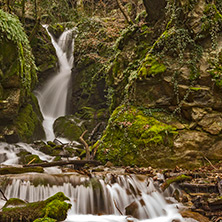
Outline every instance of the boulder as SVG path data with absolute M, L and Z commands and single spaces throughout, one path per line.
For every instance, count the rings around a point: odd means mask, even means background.
M 74 116 L 67 116 L 63 117 L 60 117 L 55 121 L 53 126 L 56 137 L 63 137 L 68 139 L 71 141 L 78 141 L 85 128 L 84 129 L 83 123 L 81 120 Z
M 39 218 L 41 218 L 48 217 L 56 220 L 57 221 L 63 221 L 66 219 L 67 215 L 67 211 L 71 208 L 71 204 L 65 202 L 66 200 L 70 200 L 61 192 L 59 192 L 46 200 L 32 203 L 25 203 L 24 201 L 16 199 L 9 199 L 8 201 L 2 209 L 0 213 L 0 221 L 3 222 L 13 221 L 16 222 L 20 222 L 24 221 L 31 222 Z M 13 205 L 12 207 L 12 203 L 14 203 Z

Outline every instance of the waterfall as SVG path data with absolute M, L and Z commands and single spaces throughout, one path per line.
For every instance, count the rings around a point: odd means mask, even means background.
M 57 54 L 59 68 L 58 72 L 54 74 L 52 78 L 49 79 L 41 90 L 37 92 L 37 96 L 39 103 L 40 108 L 44 118 L 43 122 L 43 126 L 46 134 L 46 140 L 54 141 L 55 137 L 53 130 L 53 123 L 57 118 L 66 114 L 67 100 L 69 86 L 71 78 L 71 70 L 73 66 L 73 60 L 74 62 L 73 54 L 74 44 L 74 40 L 72 36 L 74 29 L 69 30 L 65 30 L 61 35 L 57 41 L 48 30 L 48 26 L 44 25 L 48 33 L 51 38 L 52 43 L 56 51 L 56 56 Z
M 7 198 L 14 197 L 20 198 L 29 202 L 43 200 L 51 196 L 60 191 L 70 198 L 72 204 L 72 208 L 66 221 L 74 222 L 81 221 L 107 221 L 111 222 L 120 221 L 153 221 L 170 222 L 174 220 L 182 222 L 183 220 L 181 216 L 177 211 L 174 205 L 167 204 L 162 195 L 155 187 L 153 180 L 145 177 L 141 179 L 134 175 L 121 175 L 117 176 L 112 174 L 108 174 L 102 177 L 96 176 L 92 178 L 87 178 L 83 176 L 71 175 L 65 175 L 64 177 L 56 176 L 40 176 L 32 174 L 18 178 L 15 176 L 11 180 L 4 191 Z M 126 219 L 127 218 L 126 213 L 131 212 L 134 217 Z M 37 180 L 40 185 L 35 185 Z M 130 210 L 126 210 L 128 207 Z

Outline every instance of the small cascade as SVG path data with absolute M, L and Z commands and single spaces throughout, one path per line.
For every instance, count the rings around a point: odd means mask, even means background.
M 19 160 L 19 154 L 21 151 L 25 151 L 35 155 L 37 155 L 39 156 L 41 160 L 46 161 L 52 161 L 52 160 L 54 157 L 47 155 L 35 149 L 30 145 L 25 143 L 9 144 L 4 142 L 0 142 L 0 164 L 5 165 L 14 165 L 18 164 Z
M 167 204 L 163 197 L 155 187 L 154 182 L 150 179 L 143 178 L 142 180 L 132 175 L 127 175 L 113 176 L 112 174 L 108 174 L 104 177 L 94 177 L 90 179 L 82 176 L 71 175 L 67 175 L 63 177 L 56 176 L 49 178 L 42 179 L 40 175 L 37 179 L 34 175 L 28 175 L 18 179 L 15 175 L 5 190 L 6 198 L 15 197 L 20 198 L 29 202 L 43 200 L 51 196 L 60 191 L 70 198 L 72 204 L 72 208 L 69 214 L 67 221 L 132 221 L 157 221 L 166 222 L 175 220 L 183 222 L 182 216 L 177 211 L 174 205 Z M 127 213 L 135 216 L 130 220 L 126 219 L 126 215 Z M 38 180 L 38 186 L 36 183 Z
M 73 60 L 74 62 L 73 53 L 74 46 L 73 31 L 74 29 L 69 30 L 65 30 L 61 35 L 57 41 L 48 30 L 48 26 L 44 25 L 48 33 L 51 38 L 52 43 L 55 49 L 58 60 L 59 69 L 57 73 L 51 78 L 46 83 L 42 89 L 36 93 L 39 102 L 40 108 L 44 118 L 43 125 L 46 135 L 46 140 L 54 141 L 55 137 L 53 130 L 53 123 L 57 118 L 66 114 L 67 106 L 67 99 L 70 81 L 71 79 L 71 70 L 73 66 Z

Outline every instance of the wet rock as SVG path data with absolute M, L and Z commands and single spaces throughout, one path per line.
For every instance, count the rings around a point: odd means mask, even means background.
M 195 221 L 204 222 L 209 222 L 210 220 L 206 217 L 196 212 L 193 212 L 189 210 L 187 210 L 179 212 L 181 213 L 182 217 L 187 218 L 191 218 L 197 220 Z
M 135 218 L 139 218 L 139 214 L 140 216 L 139 211 L 139 206 L 140 208 L 139 204 L 135 201 L 133 202 L 125 208 L 125 213 L 126 215 L 130 215 L 134 217 Z
M 11 130 L 6 128 L 4 132 L 4 137 L 6 142 L 9 143 L 16 143 L 20 141 L 18 140 L 20 140 L 18 135 L 16 131 L 15 133 L 15 130 L 11 129 Z

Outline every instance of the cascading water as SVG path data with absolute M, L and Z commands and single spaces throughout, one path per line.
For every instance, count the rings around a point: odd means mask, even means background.
M 46 134 L 46 140 L 54 141 L 55 137 L 53 129 L 53 123 L 57 118 L 66 114 L 67 100 L 69 85 L 71 78 L 71 70 L 73 66 L 73 60 L 74 62 L 73 54 L 74 44 L 74 40 L 72 36 L 73 32 L 73 29 L 64 31 L 56 42 L 54 38 L 48 30 L 48 26 L 44 25 L 48 33 L 51 38 L 52 43 L 56 51 L 57 59 L 58 57 L 59 70 L 44 86 L 41 90 L 36 93 L 39 103 L 40 108 L 44 118 L 43 122 L 43 126 Z
M 61 191 L 70 198 L 72 204 L 72 208 L 66 221 L 73 222 L 86 221 L 84 222 L 93 221 L 110 222 L 143 221 L 152 222 L 150 221 L 161 222 L 172 222 L 173 220 L 182 222 L 183 220 L 181 216 L 176 210 L 175 206 L 167 204 L 162 195 L 156 189 L 152 180 L 145 177 L 141 178 L 138 178 L 134 175 L 125 175 L 115 176 L 111 174 L 108 174 L 102 179 L 96 176 L 90 179 L 82 176 L 72 175 L 66 175 L 62 178 L 59 176 L 39 176 L 31 174 L 32 175 L 25 175 L 19 179 L 15 176 L 6 188 L 5 194 L 8 198 L 13 197 L 17 197 L 30 202 L 35 201 L 43 200 L 53 195 L 59 191 Z M 136 218 L 123 216 L 130 212 Z M 44 184 L 48 183 L 48 185 L 40 185 L 35 186 L 35 181 Z

